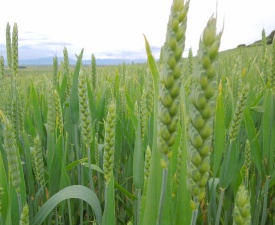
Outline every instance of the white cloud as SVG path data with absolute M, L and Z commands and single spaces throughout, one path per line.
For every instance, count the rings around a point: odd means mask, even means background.
M 77 1 L 67 0 L 50 0 L 46 1 L 32 0 L 9 0 L 2 4 L 3 8 L 0 15 L 0 43 L 5 43 L 5 30 L 7 22 L 13 23 L 17 21 L 19 30 L 20 45 L 24 45 L 29 44 L 33 46 L 38 46 L 42 43 L 48 42 L 52 42 L 52 45 L 47 45 L 52 54 L 62 54 L 62 50 L 65 44 L 68 50 L 71 55 L 78 54 L 83 47 L 87 58 L 93 53 L 100 55 L 107 52 L 115 53 L 120 50 L 139 51 L 143 49 L 145 54 L 143 33 L 145 34 L 151 45 L 161 47 L 165 38 L 166 28 L 172 0 L 81 0 Z M 220 30 L 224 24 L 224 31 L 221 46 L 222 50 L 235 47 L 239 44 L 244 43 L 250 43 L 260 38 L 262 29 L 265 28 L 268 35 L 275 27 L 274 0 L 263 0 L 260 2 L 257 0 L 219 0 L 218 5 L 218 25 Z M 200 36 L 207 22 L 211 15 L 216 12 L 216 0 L 191 0 L 188 18 L 188 24 L 186 42 L 186 50 L 192 47 L 194 52 L 197 50 Z

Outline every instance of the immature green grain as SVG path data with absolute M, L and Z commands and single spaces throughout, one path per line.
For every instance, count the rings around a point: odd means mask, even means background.
M 126 96 L 127 95 L 131 95 L 132 81 L 132 80 L 131 76 L 127 76 L 126 78 L 125 91 Z
M 232 77 L 233 81 L 232 83 L 233 85 L 232 89 L 233 91 L 233 95 L 235 102 L 236 103 L 241 92 L 242 88 L 242 83 L 241 74 L 239 70 L 239 68 L 236 63 L 233 68 Z M 239 58 L 238 61 L 240 60 Z
M 18 72 L 18 30 L 17 23 L 14 23 L 12 35 L 12 62 L 13 74 L 16 76 Z
M 139 114 L 139 110 L 138 103 L 136 100 L 134 107 L 134 113 L 138 119 Z
M 53 58 L 53 86 L 52 84 L 53 89 L 57 89 L 58 85 L 58 63 L 57 56 L 56 56 L 54 57 Z
M 145 152 L 145 159 L 144 174 L 144 186 L 147 181 L 149 174 L 150 165 L 151 155 L 151 150 L 149 146 L 150 145 L 148 145 Z
M 145 87 L 146 95 L 147 102 L 146 100 L 147 106 L 147 110 L 149 116 L 153 110 L 154 104 L 154 98 L 153 100 L 154 92 L 154 87 L 152 75 L 151 76 L 150 71 L 147 71 Z
M 69 61 L 68 52 L 66 47 L 64 47 L 63 52 L 64 59 L 63 68 L 63 76 L 65 76 L 67 80 L 67 83 L 65 95 L 65 101 L 69 101 L 70 92 L 71 92 L 72 83 L 71 74 L 70 76 Z
M 245 156 L 244 164 L 245 172 L 245 183 L 247 186 L 248 180 L 249 182 L 249 177 L 251 165 L 252 164 L 251 157 L 251 150 L 249 140 L 246 140 L 245 147 L 245 152 L 244 150 Z
M 55 111 L 56 121 L 56 125 L 59 129 L 60 133 L 64 132 L 63 131 L 64 124 L 63 123 L 63 118 L 62 114 L 60 98 L 58 93 L 55 89 L 53 93 L 54 95 Z
M 13 131 L 12 124 L 6 119 L 4 127 L 3 135 L 4 137 L 4 145 L 6 152 L 7 156 L 7 160 L 11 178 L 11 181 L 17 193 L 20 193 L 20 186 L 21 180 L 20 176 L 19 163 L 21 163 L 19 160 L 19 153 L 16 144 L 15 136 Z
M 6 45 L 7 59 L 9 68 L 12 68 L 12 54 L 11 39 L 11 35 L 10 31 L 11 29 L 9 23 L 7 23 L 6 28 Z
M 229 137 L 231 142 L 233 142 L 237 137 L 240 129 L 240 125 L 242 120 L 248 94 L 249 90 L 249 84 L 248 84 L 244 86 L 239 97 L 235 111 L 229 129 Z
M 83 70 L 81 70 L 79 74 L 78 90 L 79 104 L 80 124 L 82 134 L 81 136 L 84 142 L 84 144 L 86 148 L 90 146 L 92 139 L 92 125 L 90 109 L 89 104 L 87 89 L 86 77 Z
M 11 96 L 9 93 L 9 96 L 8 94 L 4 100 L 4 105 L 5 109 L 4 107 L 6 117 L 11 121 L 12 119 L 12 103 Z
M 216 34 L 216 18 L 210 18 L 201 38 L 199 47 L 198 56 L 199 64 L 194 72 L 190 96 L 189 115 L 190 116 L 188 129 L 189 139 L 188 143 L 187 182 L 187 186 L 193 197 L 192 206 L 198 207 L 199 202 L 204 198 L 205 192 L 205 186 L 208 180 L 210 171 L 210 155 L 213 147 L 212 143 L 213 135 L 213 124 L 216 101 L 216 95 L 218 87 L 218 84 L 216 76 L 216 60 L 218 53 L 222 33 Z M 195 220 L 196 216 L 193 217 Z
M 91 57 L 91 61 L 92 77 L 92 87 L 95 94 L 95 92 L 97 84 L 97 78 L 96 63 L 96 59 L 94 54 L 93 53 Z
M 104 150 L 103 163 L 103 167 L 105 182 L 107 186 L 110 180 L 110 179 L 113 175 L 114 160 L 115 146 L 115 135 L 116 115 L 116 105 L 114 101 L 112 101 L 109 106 L 108 110 L 108 114 L 105 123 L 105 141 L 104 145 L 105 149 Z
M 251 223 L 251 216 L 250 207 L 251 209 L 250 201 L 250 197 L 248 193 L 248 192 L 243 184 L 241 184 L 237 192 L 235 200 L 235 203 L 233 215 L 233 225 L 250 225 Z
M 69 59 L 68 52 L 66 47 L 64 47 L 63 52 L 63 59 L 64 57 L 63 61 L 64 59 L 63 68 L 63 72 L 65 76 L 69 76 L 70 70 L 69 65 L 70 67 L 69 63 Z
M 179 118 L 178 114 L 180 102 L 180 98 L 179 97 L 181 86 L 183 70 L 183 63 L 182 54 L 184 49 L 185 43 L 185 35 L 187 24 L 187 14 L 189 6 L 189 1 L 185 4 L 181 1 L 175 0 L 172 5 L 168 24 L 167 29 L 166 37 L 166 41 L 164 46 L 163 65 L 162 69 L 160 73 L 160 88 L 159 95 L 160 93 L 159 110 L 159 150 L 166 156 L 170 157 L 171 148 L 175 142 L 177 133 L 176 135 L 177 126 Z
M 23 212 L 21 214 L 20 221 L 20 225 L 29 225 L 29 208 L 27 203 L 26 203 L 23 208 Z
M 37 181 L 41 186 L 44 185 L 45 181 L 44 172 L 44 167 L 43 156 L 41 140 L 38 134 L 34 139 L 34 146 L 33 153 L 32 153 L 34 165 L 35 175 Z
M 1 81 L 4 77 L 4 58 L 2 55 L 0 58 L 0 79 Z

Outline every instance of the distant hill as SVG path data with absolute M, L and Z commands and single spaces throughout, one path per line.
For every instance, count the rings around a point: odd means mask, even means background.
M 146 62 L 146 59 L 136 59 L 132 60 L 128 59 L 96 59 L 96 62 L 98 66 L 111 65 L 118 65 L 123 63 L 124 61 L 126 64 L 137 63 L 142 63 Z M 19 65 L 21 66 L 40 65 L 42 66 L 47 65 L 52 65 L 53 63 L 53 57 L 46 57 L 42 58 L 34 59 L 20 60 L 19 58 Z M 91 64 L 91 60 L 82 60 L 83 65 L 89 65 Z M 69 58 L 70 65 L 75 65 L 77 60 Z M 63 58 L 61 56 L 58 60 L 59 64 L 63 61 Z
M 261 45 L 262 41 L 263 40 L 258 40 L 253 43 L 248 45 L 242 44 L 241 44 L 237 46 L 238 48 L 241 47 L 251 47 L 259 45 Z M 275 30 L 274 30 L 267 36 L 266 37 L 266 44 L 272 44 L 273 39 L 275 34 Z

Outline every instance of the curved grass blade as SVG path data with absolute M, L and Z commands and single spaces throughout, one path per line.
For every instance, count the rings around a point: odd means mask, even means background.
M 33 225 L 39 225 L 43 223 L 43 222 L 52 210 L 61 202 L 65 200 L 75 198 L 73 199 L 78 199 L 86 201 L 92 208 L 95 214 L 98 223 L 101 224 L 102 220 L 102 214 L 99 201 L 95 193 L 90 189 L 84 186 L 78 185 L 73 185 L 63 189 L 50 198 L 41 208 L 34 218 L 32 222 Z
M 158 108 L 158 99 L 159 95 L 158 93 L 159 77 L 159 73 L 156 65 L 155 60 L 151 52 L 151 49 L 147 40 L 144 35 L 145 40 L 146 48 L 148 63 L 149 68 L 153 78 L 154 84 L 154 111 L 153 134 L 153 139 L 152 154 L 150 162 L 150 167 L 148 180 L 147 191 L 146 189 L 145 207 L 141 209 L 141 219 L 140 224 L 156 224 L 157 216 L 157 212 L 156 208 L 158 207 L 159 203 L 160 190 L 162 178 L 162 169 L 160 163 L 161 158 L 161 154 L 157 147 L 157 130 Z
M 262 178 L 264 177 L 263 175 L 264 173 L 262 163 L 262 155 L 260 150 L 260 146 L 258 138 L 256 129 L 253 122 L 250 111 L 247 108 L 244 112 L 245 127 L 246 127 L 247 134 L 249 141 L 251 144 L 251 152 L 252 158 L 255 163 L 257 169 Z
M 84 162 L 82 162 L 81 165 L 87 168 L 89 168 L 93 170 L 97 171 L 103 174 L 104 174 L 104 173 L 101 168 L 97 165 L 95 164 L 91 164 L 89 165 L 88 163 Z

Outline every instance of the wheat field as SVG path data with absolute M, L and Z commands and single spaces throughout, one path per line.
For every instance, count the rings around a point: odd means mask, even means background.
M 186 59 L 182 55 L 185 49 L 185 36 L 187 25 L 189 1 L 173 0 L 168 22 L 165 42 L 158 57 L 152 55 L 149 41 L 144 35 L 147 63 L 99 67 L 96 63 L 96 56 L 91 53 L 91 65 L 82 65 L 83 49 L 78 53 L 76 65 L 70 65 L 66 47 L 64 47 L 62 63 L 58 63 L 57 57 L 53 57 L 52 67 L 19 68 L 18 61 L 18 29 L 16 22 L 12 27 L 7 22 L 6 33 L 7 56 L 0 57 L 0 225 L 54 224 L 145 225 L 151 224 L 162 225 L 192 225 L 219 224 L 258 225 L 275 224 L 275 41 L 267 46 L 265 30 L 262 34 L 262 41 L 258 46 L 238 48 L 223 52 L 218 51 L 222 38 L 222 31 L 218 31 L 215 17 L 208 18 L 201 36 L 198 52 L 194 56 L 191 48 Z

